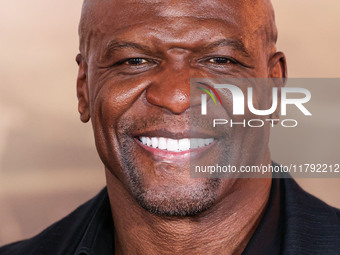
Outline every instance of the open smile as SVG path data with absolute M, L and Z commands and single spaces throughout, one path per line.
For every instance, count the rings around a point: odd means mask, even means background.
M 194 138 L 174 139 L 163 137 L 148 137 L 142 136 L 137 139 L 144 145 L 155 149 L 157 149 L 162 150 L 170 152 L 182 152 L 189 151 L 193 149 L 201 148 L 209 145 L 213 143 L 214 142 L 214 138 L 208 138 L 204 139 L 200 138 Z
M 164 137 L 158 137 L 154 136 L 154 137 L 141 136 L 136 138 L 137 143 L 146 150 L 150 152 L 153 156 L 157 156 L 163 158 L 180 160 L 181 159 L 188 159 L 192 156 L 195 156 L 202 153 L 211 147 L 215 144 L 216 140 L 215 138 L 189 138 L 175 139 Z

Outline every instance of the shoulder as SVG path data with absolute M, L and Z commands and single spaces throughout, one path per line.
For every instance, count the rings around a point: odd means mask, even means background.
M 340 210 L 328 205 L 319 199 L 306 192 L 292 179 L 282 179 L 283 193 L 285 204 L 284 208 L 285 220 L 285 235 L 283 247 L 285 247 L 285 254 L 339 254 L 340 248 Z
M 27 255 L 48 254 L 72 254 L 76 249 L 81 239 L 99 204 L 101 204 L 107 197 L 107 191 L 105 187 L 99 194 L 79 207 L 67 216 L 49 227 L 39 234 L 29 239 L 10 244 L 2 247 L 0 247 L 0 255 L 18 255 L 23 254 Z

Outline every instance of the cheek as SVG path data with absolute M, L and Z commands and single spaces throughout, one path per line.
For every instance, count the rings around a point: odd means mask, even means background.
M 104 79 L 99 75 L 94 75 L 90 80 L 90 106 L 91 118 L 97 150 L 99 155 L 106 167 L 112 169 L 112 167 L 117 165 L 120 157 L 120 149 L 117 137 L 119 121 L 125 113 L 129 111 L 138 100 L 140 98 L 148 84 L 144 81 L 133 79 L 130 81 L 121 81 L 108 77 Z
M 110 70 L 103 71 L 92 66 L 90 67 L 88 76 L 89 82 L 90 106 L 91 118 L 96 119 L 101 118 L 100 121 L 104 124 L 109 122 L 112 126 L 121 116 L 121 115 L 129 109 L 141 95 L 148 85 L 148 81 L 141 76 L 139 77 L 127 77 L 117 74 Z
M 233 130 L 232 134 L 233 148 L 232 156 L 234 161 L 241 165 L 251 165 L 256 164 L 262 160 L 266 155 L 268 147 L 270 128 L 271 122 L 266 121 L 266 119 L 270 119 L 270 115 L 265 115 L 263 116 L 252 113 L 249 109 L 248 102 L 248 88 L 252 88 L 252 99 L 250 103 L 256 110 L 267 110 L 271 108 L 272 104 L 272 86 L 267 83 L 267 79 L 241 79 L 235 80 L 234 78 L 234 83 L 242 90 L 244 97 L 244 115 L 233 115 L 233 100 L 226 96 L 225 97 L 226 102 L 222 102 L 227 113 L 232 115 L 229 116 L 236 124 L 231 129 Z

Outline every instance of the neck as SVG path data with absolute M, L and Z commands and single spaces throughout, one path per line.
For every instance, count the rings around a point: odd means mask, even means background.
M 140 207 L 126 190 L 121 182 L 106 169 L 107 185 L 115 228 L 115 240 L 116 254 L 146 254 L 150 255 L 157 254 L 192 254 L 196 253 L 201 254 L 241 254 L 254 232 L 261 218 L 268 200 L 270 191 L 271 183 L 271 179 L 234 179 L 233 187 L 233 191 L 221 199 L 211 208 L 207 211 L 195 217 L 165 217 L 152 214 Z

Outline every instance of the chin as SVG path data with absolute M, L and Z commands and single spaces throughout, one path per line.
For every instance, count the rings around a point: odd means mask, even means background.
M 220 179 L 199 179 L 201 180 L 186 185 L 184 184 L 160 185 L 156 187 L 144 187 L 140 181 L 138 185 L 134 185 L 131 187 L 133 196 L 139 205 L 150 213 L 161 216 L 169 216 L 186 217 L 195 216 L 211 208 L 215 204 L 220 184 Z M 138 184 L 135 181 L 134 184 Z

